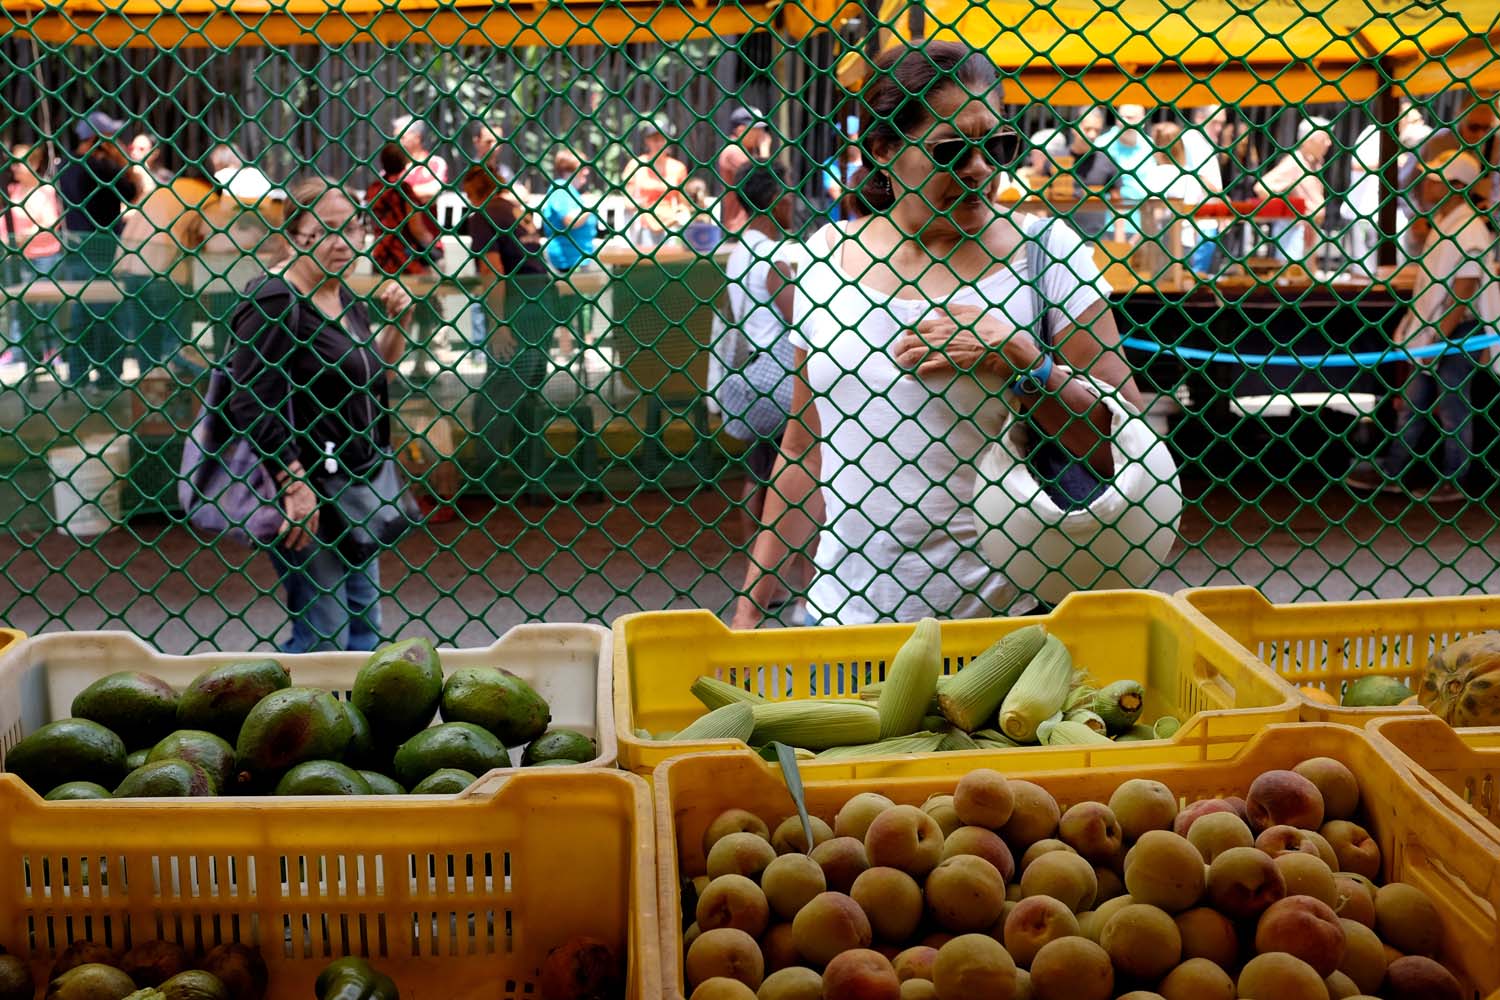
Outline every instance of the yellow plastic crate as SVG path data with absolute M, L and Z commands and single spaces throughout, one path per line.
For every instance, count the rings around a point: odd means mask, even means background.
M 1172 740 L 1093 747 L 1032 748 L 928 755 L 935 766 L 957 774 L 986 759 L 990 766 L 1042 766 L 1069 767 L 1150 759 L 1164 747 L 1187 748 L 1195 760 L 1227 757 L 1266 724 L 1297 719 L 1297 704 L 1288 690 L 1258 662 L 1205 630 L 1196 614 L 1165 595 L 1147 591 L 1108 591 L 1072 594 L 1046 616 L 943 622 L 944 673 L 952 673 L 1010 631 L 1040 622 L 1066 643 L 1079 667 L 1088 669 L 1100 685 L 1127 678 L 1142 682 L 1148 694 L 1143 719 L 1173 714 L 1184 724 Z M 774 699 L 854 698 L 862 686 L 883 679 L 887 665 L 913 628 L 902 624 L 733 631 L 707 610 L 640 613 L 619 618 L 614 625 L 615 712 L 621 766 L 645 774 L 671 755 L 744 746 L 736 741 L 677 742 L 640 739 L 633 730 L 679 730 L 705 710 L 689 689 L 698 676 L 713 676 Z M 846 771 L 845 764 L 805 764 L 809 777 Z M 916 757 L 878 758 L 895 769 Z
M 1295 689 L 1304 686 L 1321 687 L 1338 700 L 1342 682 L 1377 673 L 1406 681 L 1415 690 L 1429 658 L 1448 641 L 1495 628 L 1500 619 L 1500 596 L 1404 599 L 1274 605 L 1253 587 L 1191 588 L 1175 595 L 1205 616 L 1217 637 L 1238 645 L 1273 671 L 1290 686 L 1301 707 L 1303 721 L 1332 721 L 1361 726 L 1374 719 L 1394 715 L 1427 714 L 1420 706 L 1347 708 L 1314 701 Z
M 574 768 L 515 773 L 483 783 L 484 792 L 438 802 L 395 797 L 354 806 L 327 799 L 304 808 L 260 809 L 218 799 L 185 807 L 133 799 L 103 810 L 86 803 L 48 803 L 46 807 L 14 778 L 0 779 L 0 945 L 31 960 L 40 983 L 57 953 L 76 940 L 88 938 L 120 948 L 163 937 L 195 953 L 230 940 L 259 948 L 271 971 L 271 997 L 311 997 L 314 978 L 332 958 L 361 955 L 394 978 L 404 996 L 533 1000 L 540 963 L 551 948 L 582 934 L 609 942 L 628 956 L 630 1000 L 657 1000 L 661 995 L 652 806 L 644 780 L 615 770 Z
M 0 654 L 4 653 L 12 646 L 26 638 L 25 633 L 17 630 L 6 628 L 0 628 Z
M 1431 714 L 1385 718 L 1371 723 L 1367 729 L 1377 744 L 1387 748 L 1398 764 L 1410 770 L 1413 779 L 1496 845 L 1495 856 L 1500 865 L 1500 727 L 1455 729 Z
M 1154 762 L 1056 771 L 1027 769 L 1027 758 L 1016 759 L 1006 773 L 1047 787 L 1063 807 L 1084 800 L 1105 801 L 1127 779 L 1142 777 L 1163 781 L 1185 802 L 1244 791 L 1262 771 L 1290 767 L 1312 756 L 1329 756 L 1344 762 L 1358 776 L 1370 831 L 1380 844 L 1385 874 L 1424 890 L 1439 908 L 1445 930 L 1443 960 L 1477 997 L 1500 988 L 1500 964 L 1494 960 L 1500 941 L 1496 917 L 1500 903 L 1500 856 L 1426 791 L 1406 779 L 1389 758 L 1362 730 L 1331 724 L 1271 725 L 1228 760 L 1199 760 L 1192 747 L 1169 747 Z M 726 808 L 746 808 L 769 822 L 794 814 L 794 806 L 779 773 L 768 771 L 756 754 L 745 750 L 677 757 L 658 767 L 654 778 L 662 932 L 663 982 L 670 996 L 683 995 L 679 872 L 702 874 L 706 865 L 701 838 L 711 820 Z M 931 795 L 953 792 L 957 776 L 913 767 L 910 775 L 900 778 L 817 780 L 804 784 L 808 812 L 830 821 L 845 801 L 862 792 L 877 791 L 900 803 L 919 805 Z

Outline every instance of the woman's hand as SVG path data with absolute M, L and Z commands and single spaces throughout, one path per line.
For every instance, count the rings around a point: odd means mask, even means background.
M 1042 351 L 1028 332 L 1018 330 L 993 312 L 969 304 L 935 308 L 913 328 L 901 334 L 895 342 L 893 353 L 896 363 L 920 376 L 951 370 L 963 372 L 991 371 L 1006 378 L 1034 367 Z
M 382 309 L 386 316 L 394 320 L 404 314 L 413 304 L 413 298 L 400 283 L 395 281 L 388 281 L 380 289 L 377 297 Z
M 300 551 L 311 545 L 317 534 L 319 517 L 317 496 L 306 481 L 297 473 L 286 480 L 282 495 L 282 505 L 285 517 L 282 529 L 283 543 L 292 551 Z

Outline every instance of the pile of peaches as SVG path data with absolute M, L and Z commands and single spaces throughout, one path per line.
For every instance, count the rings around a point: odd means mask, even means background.
M 1386 1000 L 1462 1000 L 1462 985 L 1441 963 L 1442 921 L 1433 901 L 1414 886 L 1381 880 L 1381 847 L 1360 822 L 1360 787 L 1353 773 L 1338 760 L 1323 757 L 1258 775 L 1243 795 L 1183 803 L 1165 783 L 1143 778 L 1127 780 L 1105 802 L 1081 801 L 1063 808 L 1044 787 L 987 770 L 969 772 L 950 794 L 935 795 L 919 807 L 869 792 L 854 795 L 831 817 L 811 818 L 812 844 L 795 814 L 773 825 L 745 810 L 728 810 L 712 820 L 703 837 L 704 871 L 684 871 L 684 912 L 694 920 L 684 933 L 685 981 L 691 1000 L 1325 1000 L 1376 997 Z

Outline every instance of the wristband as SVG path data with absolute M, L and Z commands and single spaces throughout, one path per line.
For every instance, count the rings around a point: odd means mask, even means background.
M 1029 397 L 1042 394 L 1046 389 L 1054 368 L 1054 364 L 1050 356 L 1044 353 L 1041 357 L 1040 364 L 1020 375 L 1008 386 L 1009 391 L 1018 397 Z

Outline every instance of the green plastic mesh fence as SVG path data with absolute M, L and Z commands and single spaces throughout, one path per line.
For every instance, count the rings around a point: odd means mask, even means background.
M 1497 16 L 1491 4 L 1331 0 L 1316 9 L 1266 0 L 832 3 L 426 3 L 103 5 L 7 0 L 0 50 L 7 166 L 0 384 L 0 621 L 27 631 L 126 627 L 167 649 L 365 647 L 402 633 L 473 645 L 523 619 L 609 621 L 625 611 L 703 605 L 744 626 L 1021 613 L 1082 588 L 1250 583 L 1283 600 L 1455 593 L 1491 588 L 1497 335 L 1500 330 Z

